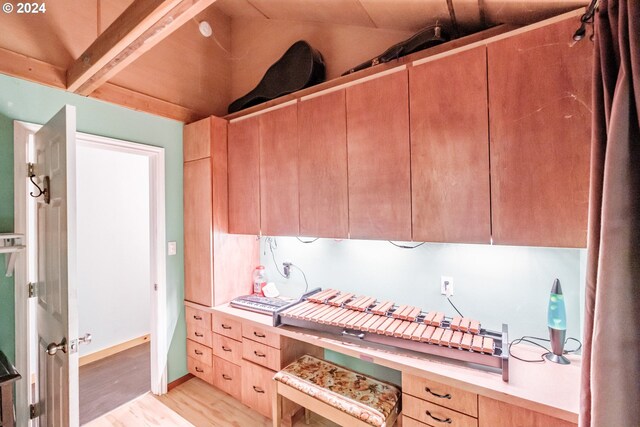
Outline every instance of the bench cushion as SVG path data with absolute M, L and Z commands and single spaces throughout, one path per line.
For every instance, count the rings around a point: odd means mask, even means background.
M 393 412 L 397 411 L 400 399 L 400 390 L 394 386 L 349 370 L 342 367 L 309 355 L 305 355 L 275 374 L 274 379 L 300 391 L 367 423 L 374 426 L 386 426 L 385 422 Z

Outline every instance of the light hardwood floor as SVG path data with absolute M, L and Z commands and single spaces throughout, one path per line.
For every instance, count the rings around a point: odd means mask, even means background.
M 171 390 L 168 394 L 158 397 L 148 394 L 126 404 L 88 424 L 87 427 L 132 426 L 168 426 L 225 427 L 229 426 L 238 427 L 268 427 L 272 425 L 271 420 L 259 414 L 225 393 L 214 388 L 196 377 Z M 294 427 L 340 427 L 338 425 L 313 414 L 311 418 L 311 424 L 307 426 L 302 417 L 295 422 Z

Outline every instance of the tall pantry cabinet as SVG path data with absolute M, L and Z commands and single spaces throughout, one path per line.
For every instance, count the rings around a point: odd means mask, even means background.
M 228 234 L 227 146 L 227 120 L 211 117 L 185 126 L 183 138 L 184 162 L 184 229 L 185 251 L 185 285 L 184 294 L 185 300 L 208 307 L 219 305 L 229 301 L 239 295 L 251 293 L 251 274 L 258 262 L 259 243 L 254 236 L 236 235 Z

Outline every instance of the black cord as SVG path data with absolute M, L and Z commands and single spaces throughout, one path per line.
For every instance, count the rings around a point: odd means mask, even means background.
M 590 4 L 586 8 L 585 13 L 581 16 L 580 20 L 581 24 L 579 28 L 574 32 L 573 38 L 575 41 L 579 41 L 583 39 L 586 34 L 586 26 L 593 24 L 594 20 L 594 16 L 598 5 L 598 0 L 591 0 Z M 593 34 L 590 38 L 593 39 Z
M 545 342 L 550 342 L 550 340 L 543 338 L 531 336 L 524 336 L 513 341 L 509 345 L 509 356 L 521 361 L 531 363 L 536 363 L 545 362 L 544 355 L 551 353 L 551 350 L 544 346 L 532 340 L 544 341 Z M 522 342 L 526 342 L 532 344 L 541 348 L 545 350 L 545 353 L 541 354 L 539 359 L 524 359 L 514 355 L 511 350 L 511 346 L 519 344 Z M 572 337 L 568 337 L 565 341 L 565 345 L 570 340 L 575 341 L 579 344 L 577 348 L 572 350 L 564 350 L 562 354 L 572 354 L 580 350 L 583 344 L 577 339 Z
M 462 314 L 453 303 L 450 299 L 451 298 L 447 297 L 448 302 L 449 302 L 456 312 L 462 317 L 465 317 Z
M 274 265 L 276 270 L 283 278 L 288 279 L 285 275 L 284 273 L 280 272 L 277 261 L 276 261 L 274 252 L 272 244 L 272 242 L 276 241 L 270 237 L 268 237 L 267 240 L 268 245 L 271 253 Z M 277 243 L 276 246 L 277 248 Z
M 391 241 L 388 241 L 388 242 L 397 247 L 405 249 L 414 249 L 421 246 L 425 244 L 427 242 L 423 242 L 418 244 L 414 246 L 410 246 L 402 245 L 397 244 Z
M 307 244 L 313 243 L 314 242 L 318 240 L 320 238 L 315 238 L 309 241 L 305 241 L 298 237 L 295 238 L 302 243 Z

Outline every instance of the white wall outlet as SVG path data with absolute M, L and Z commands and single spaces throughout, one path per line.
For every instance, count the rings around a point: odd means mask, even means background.
M 441 293 L 442 295 L 451 296 L 453 295 L 453 286 L 454 282 L 453 281 L 453 277 L 449 276 L 441 276 Z
M 174 241 L 169 241 L 168 244 L 167 251 L 169 256 L 173 256 L 177 254 L 177 243 Z

